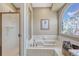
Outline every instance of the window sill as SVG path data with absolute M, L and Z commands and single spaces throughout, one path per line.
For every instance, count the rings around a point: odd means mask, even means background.
M 79 39 L 79 36 L 71 35 L 62 33 L 58 34 L 66 37 L 68 37 L 74 39 Z

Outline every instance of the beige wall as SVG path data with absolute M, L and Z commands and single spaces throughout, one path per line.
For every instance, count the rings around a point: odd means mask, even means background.
M 20 55 L 23 56 L 24 54 L 24 23 L 23 25 L 24 21 L 24 6 L 23 2 L 20 6 L 20 35 L 21 33 L 20 42 L 20 52 L 21 50 Z
M 2 14 L 0 14 L 0 48 L 2 45 Z
M 52 35 L 57 34 L 57 16 L 56 12 L 52 12 L 50 8 L 33 8 L 33 35 Z M 49 30 L 40 30 L 40 23 L 41 19 L 48 19 L 49 21 Z
M 0 14 L 0 57 L 2 54 L 2 14 Z

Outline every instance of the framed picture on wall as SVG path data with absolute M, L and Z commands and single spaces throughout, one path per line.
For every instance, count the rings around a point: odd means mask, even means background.
M 49 28 L 49 23 L 48 19 L 41 19 L 41 28 L 40 26 L 41 30 L 48 30 Z

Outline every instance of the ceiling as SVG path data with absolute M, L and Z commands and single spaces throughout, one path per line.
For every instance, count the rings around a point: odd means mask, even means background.
M 51 7 L 52 9 L 52 11 L 57 11 L 66 3 L 32 3 L 32 7 L 35 8 L 39 7 L 37 8 L 42 7 Z
M 52 10 L 54 11 L 58 11 L 65 3 L 53 3 Z
M 0 12 L 15 12 L 16 10 L 12 4 L 8 3 L 1 3 L 0 6 Z
M 23 4 L 24 3 L 12 3 L 18 8 L 20 8 Z
M 51 7 L 52 5 L 52 3 L 32 3 L 32 7 L 34 8 L 39 7 Z
M 45 7 L 51 7 L 52 11 L 57 11 L 66 3 L 32 3 L 32 7 L 34 8 Z M 17 7 L 21 7 L 22 4 L 19 4 L 15 3 L 14 5 Z

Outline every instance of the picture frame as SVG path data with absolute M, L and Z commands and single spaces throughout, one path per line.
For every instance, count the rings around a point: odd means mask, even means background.
M 41 19 L 41 30 L 49 30 L 49 20 L 47 19 Z

